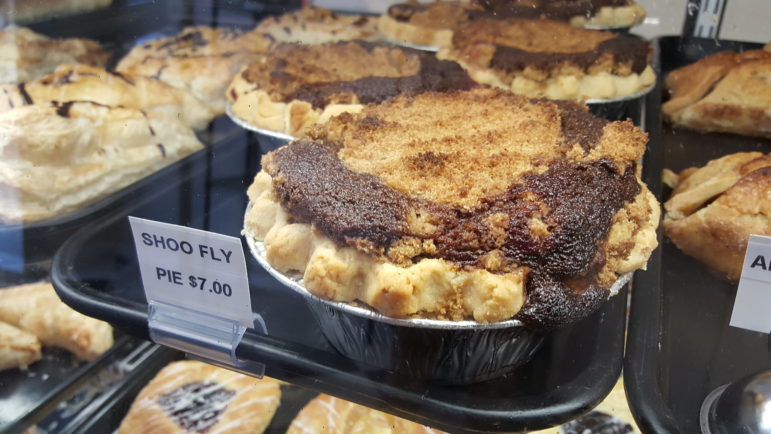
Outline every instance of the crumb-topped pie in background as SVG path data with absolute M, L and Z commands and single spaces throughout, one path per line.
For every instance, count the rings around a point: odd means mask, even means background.
M 430 53 L 391 45 L 354 41 L 315 45 L 282 44 L 242 70 L 234 79 L 227 93 L 234 115 L 251 125 L 273 131 L 297 136 L 314 123 L 324 122 L 332 116 L 347 111 L 361 111 L 362 104 L 376 103 L 400 94 L 414 94 L 430 91 L 447 91 L 455 89 L 468 89 L 476 85 L 456 62 L 438 60 Z
M 543 96 L 554 99 L 607 99 L 632 95 L 650 87 L 655 81 L 655 74 L 650 64 L 651 50 L 648 42 L 635 37 L 573 27 L 565 23 L 547 20 L 509 19 L 480 19 L 469 22 L 454 32 L 452 46 L 441 49 L 438 54 L 440 58 L 454 60 L 461 64 L 477 82 L 503 88 L 527 96 Z
M 400 96 L 356 113 L 345 113 L 309 130 L 307 136 L 263 157 L 263 168 L 248 191 L 252 206 L 245 220 L 245 235 L 264 241 L 268 263 L 282 273 L 299 272 L 308 291 L 325 299 L 365 303 L 388 317 L 419 317 L 456 320 L 471 319 L 484 323 L 516 318 L 533 327 L 557 327 L 584 317 L 598 308 L 619 276 L 644 266 L 656 242 L 658 203 L 639 178 L 637 164 L 645 148 L 648 136 L 630 122 L 609 122 L 589 114 L 585 106 L 576 103 L 535 100 L 494 89 L 484 88 L 473 90 Z
M 368 15 L 340 14 L 318 7 L 307 6 L 295 11 L 272 17 L 265 18 L 257 26 L 255 31 L 267 35 L 277 42 L 282 43 L 293 43 L 316 44 L 341 41 L 358 40 L 373 41 L 378 39 L 376 28 L 376 17 Z
M 771 155 L 758 152 L 741 152 L 727 155 L 711 161 L 701 168 L 688 168 L 677 174 L 665 171 L 665 180 L 674 190 L 671 197 L 664 205 L 666 211 L 663 226 L 668 237 L 685 253 L 710 266 L 731 281 L 739 281 L 745 252 L 750 234 L 771 236 Z

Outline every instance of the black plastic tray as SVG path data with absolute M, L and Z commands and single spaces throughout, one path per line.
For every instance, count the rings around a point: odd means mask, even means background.
M 627 294 L 625 289 L 595 314 L 571 327 L 550 334 L 532 360 L 507 376 L 465 387 L 442 386 L 402 377 L 355 362 L 340 355 L 328 344 L 301 298 L 282 287 L 247 255 L 253 309 L 265 319 L 269 336 L 249 330 L 236 351 L 240 358 L 266 363 L 266 375 L 310 389 L 336 396 L 428 425 L 454 432 L 518 431 L 542 428 L 567 421 L 591 409 L 612 389 L 621 368 L 624 340 Z M 65 243 L 53 260 L 52 278 L 62 299 L 85 314 L 106 320 L 131 333 L 148 339 L 147 309 L 127 216 L 130 215 L 238 236 L 242 227 L 247 198 L 245 192 L 258 168 L 259 157 L 247 143 L 232 143 L 227 146 L 218 146 L 219 152 L 197 154 L 195 166 L 205 158 L 209 165 L 182 175 L 169 172 L 157 175 L 156 183 L 173 187 L 153 197 L 132 196 L 137 199 L 92 222 Z M 191 197 L 204 206 L 190 206 L 187 215 L 169 207 L 178 197 Z
M 641 429 L 646 432 L 699 433 L 699 409 L 704 398 L 717 387 L 758 371 L 771 368 L 771 360 L 767 351 L 768 341 L 766 335 L 728 326 L 737 287 L 720 279 L 704 265 L 680 252 L 666 237 L 649 262 L 648 271 L 636 274 L 632 299 L 624 374 L 630 406 Z M 660 78 L 658 89 L 649 95 L 647 116 L 650 121 L 651 142 L 660 152 L 649 152 L 644 166 L 645 176 L 651 189 L 664 201 L 671 192 L 660 183 L 662 168 L 678 171 L 691 166 L 700 166 L 712 159 L 731 153 L 743 151 L 771 152 L 771 140 L 727 134 L 693 132 L 662 125 L 659 110 L 662 94 Z M 660 52 L 662 79 L 670 71 L 719 51 L 757 49 L 761 44 L 674 37 L 664 37 L 657 40 Z

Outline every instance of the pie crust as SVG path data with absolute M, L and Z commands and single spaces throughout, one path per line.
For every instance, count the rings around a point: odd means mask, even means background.
M 601 305 L 618 276 L 643 267 L 656 243 L 658 204 L 636 174 L 636 163 L 644 150 L 647 136 L 629 122 L 608 122 L 592 116 L 579 104 L 528 99 L 492 89 L 400 96 L 354 114 L 346 113 L 308 131 L 307 137 L 267 155 L 248 193 L 252 206 L 245 220 L 245 234 L 265 243 L 267 262 L 281 272 L 301 272 L 306 289 L 317 296 L 338 301 L 360 301 L 389 316 L 496 322 L 515 318 L 535 327 L 557 327 L 584 317 Z M 587 190 L 569 188 L 584 182 Z M 577 241 L 587 249 L 572 250 Z M 570 238 L 571 246 L 558 246 Z M 594 227 L 575 225 L 579 221 Z
M 651 86 L 655 80 L 655 74 L 649 63 L 650 49 L 647 43 L 637 38 L 592 30 L 572 27 L 566 23 L 544 20 L 511 19 L 502 20 L 475 20 L 463 26 L 454 33 L 452 47 L 440 49 L 438 58 L 458 61 L 476 82 L 503 88 L 527 96 L 543 96 L 553 99 L 607 99 L 633 95 Z
M 33 222 L 72 212 L 99 198 L 103 197 L 203 147 L 193 131 L 179 119 L 156 113 L 121 107 L 111 107 L 89 102 L 70 102 L 58 104 L 41 104 L 22 106 L 0 114 L 0 222 Z
M 669 121 L 678 126 L 701 131 L 725 132 L 771 138 L 771 52 L 762 50 L 752 50 L 739 53 L 725 51 L 704 58 L 692 64 L 670 72 L 664 87 L 669 91 L 671 98 L 662 105 L 662 112 Z
M 326 122 L 329 118 L 344 112 L 359 112 L 365 103 L 375 103 L 402 93 L 417 93 L 431 90 L 440 91 L 471 88 L 474 83 L 457 63 L 437 60 L 432 54 L 402 47 L 357 41 L 315 45 L 282 44 L 242 70 L 234 79 L 226 95 L 232 104 L 232 113 L 248 124 L 276 132 L 299 136 L 313 124 Z
M 56 68 L 54 72 L 38 80 L 16 84 L 0 84 L 0 113 L 31 104 L 39 104 L 62 103 L 72 101 L 85 101 L 112 107 L 122 107 L 161 113 L 169 117 L 181 119 L 195 129 L 204 129 L 215 116 L 215 112 L 189 93 L 152 78 L 107 71 L 103 69 L 82 65 L 64 65 Z
M 428 4 L 406 3 L 392 5 L 387 11 L 378 18 L 377 25 L 378 31 L 384 38 L 397 43 L 431 47 L 443 47 L 450 46 L 454 29 L 469 20 L 468 12 L 476 7 L 466 2 L 442 1 Z
M 196 361 L 178 361 L 165 366 L 139 393 L 117 431 L 121 433 L 151 432 L 156 433 L 263 433 L 269 425 L 281 401 L 281 392 L 279 382 L 267 377 L 259 379 Z
M 117 65 L 116 70 L 122 73 L 151 77 L 162 81 L 174 87 L 188 91 L 202 102 L 207 105 L 218 115 L 224 114 L 226 105 L 226 90 L 233 77 L 243 67 L 256 59 L 258 53 L 265 53 L 273 42 L 273 38 L 255 31 L 247 32 L 226 28 L 215 28 L 204 26 L 186 27 L 177 35 L 156 40 L 134 47 Z
M 663 224 L 666 233 L 683 252 L 710 266 L 731 281 L 738 281 L 748 240 L 750 234 L 771 236 L 771 155 L 758 152 L 730 154 L 709 162 L 705 167 L 684 169 L 679 175 L 666 177 L 674 189 L 671 197 L 664 205 L 666 212 Z
M 269 17 L 261 21 L 256 28 L 255 32 L 266 34 L 277 42 L 284 43 L 319 44 L 332 42 L 356 40 L 374 41 L 378 39 L 376 28 L 376 18 L 370 15 L 338 14 L 322 8 L 310 6 L 306 6 L 296 11 L 273 17 Z
M 92 40 L 72 38 L 66 39 L 52 39 L 24 27 L 13 25 L 0 30 L 0 83 L 16 83 L 34 80 L 52 72 L 58 65 L 79 63 L 99 67 L 103 67 L 111 55 L 101 47 L 98 42 Z

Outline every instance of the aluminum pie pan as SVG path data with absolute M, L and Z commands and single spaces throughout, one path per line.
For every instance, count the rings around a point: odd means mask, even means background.
M 402 47 L 414 49 L 422 51 L 434 52 L 438 52 L 441 47 L 438 46 L 414 44 L 402 41 L 398 41 L 388 38 L 383 38 L 383 41 L 390 44 Z
M 656 84 L 654 80 L 654 83 L 643 89 L 634 93 L 627 95 L 611 98 L 590 98 L 582 101 L 585 103 L 588 104 L 600 104 L 613 103 L 624 102 L 636 99 L 646 95 L 654 89 Z
M 234 123 L 240 127 L 250 131 L 277 139 L 284 140 L 288 143 L 289 142 L 295 140 L 295 137 L 285 133 L 278 132 L 255 126 L 249 123 L 237 116 L 232 112 L 232 104 L 228 102 L 226 106 L 226 114 Z
M 253 256 L 264 269 L 281 283 L 307 299 L 330 306 L 352 315 L 396 326 L 429 329 L 458 330 L 490 330 L 524 326 L 520 320 L 512 319 L 491 323 L 481 323 L 469 320 L 453 321 L 418 318 L 403 319 L 386 316 L 371 309 L 354 305 L 344 302 L 333 301 L 319 297 L 309 292 L 302 284 L 302 279 L 299 275 L 289 276 L 273 268 L 267 260 L 265 247 L 263 242 L 255 240 L 250 234 L 244 233 L 247 243 Z M 615 296 L 631 279 L 633 273 L 627 273 L 620 276 L 609 290 L 611 296 Z M 247 214 L 251 206 L 251 201 L 247 208 Z

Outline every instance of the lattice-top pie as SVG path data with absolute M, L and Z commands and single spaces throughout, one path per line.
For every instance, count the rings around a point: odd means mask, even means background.
M 598 307 L 620 275 L 644 266 L 655 243 L 659 204 L 638 177 L 636 163 L 645 149 L 647 135 L 629 122 L 607 122 L 588 113 L 586 107 L 575 103 L 534 100 L 486 87 L 474 90 L 396 97 L 381 104 L 368 106 L 358 113 L 346 113 L 308 131 L 308 136 L 265 156 L 262 170 L 248 192 L 252 205 L 245 222 L 245 233 L 264 242 L 269 263 L 281 272 L 300 271 L 307 290 L 326 299 L 363 302 L 386 315 L 494 322 L 515 317 L 532 326 L 555 327 L 583 317 Z
M 528 96 L 544 96 L 554 99 L 614 98 L 633 94 L 650 86 L 655 80 L 655 74 L 649 64 L 650 47 L 644 40 L 634 37 L 574 27 L 562 22 L 543 20 L 512 19 L 481 19 L 472 21 L 455 31 L 452 41 L 452 47 L 440 50 L 438 57 L 458 61 L 477 82 L 504 88 Z
M 431 54 L 416 50 L 384 44 L 356 41 L 316 45 L 283 44 L 247 67 L 235 77 L 228 92 L 234 115 L 255 126 L 297 136 L 315 122 L 324 122 L 330 117 L 345 111 L 358 111 L 365 103 L 375 103 L 400 94 L 415 94 L 428 91 L 446 91 L 456 89 L 467 89 L 476 85 L 456 62 L 438 60 Z

